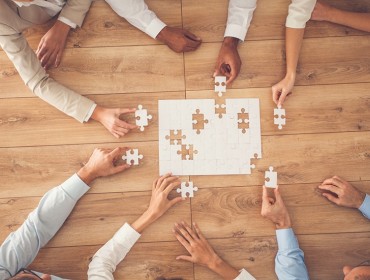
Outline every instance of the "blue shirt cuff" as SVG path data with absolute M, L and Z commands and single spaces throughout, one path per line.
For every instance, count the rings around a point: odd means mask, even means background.
M 64 182 L 61 186 L 66 193 L 76 201 L 80 199 L 90 188 L 87 184 L 83 182 L 77 174 L 74 174 L 74 175 Z
M 367 193 L 363 202 L 359 208 L 359 209 L 364 216 L 369 219 L 370 219 L 370 197 Z
M 294 229 L 290 228 L 288 229 L 280 229 L 276 230 L 276 234 L 278 246 L 278 249 L 279 251 L 283 251 L 295 249 L 299 249 L 299 245 L 293 230 Z

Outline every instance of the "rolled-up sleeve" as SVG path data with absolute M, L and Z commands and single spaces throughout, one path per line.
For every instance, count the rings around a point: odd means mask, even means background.
M 370 219 L 370 197 L 367 193 L 363 202 L 359 208 L 359 209 L 364 216 L 369 219 Z
M 289 8 L 288 15 L 286 21 L 286 27 L 293 28 L 305 28 L 307 21 L 310 19 L 311 15 L 316 3 L 316 0 L 292 0 L 291 5 L 290 3 Z

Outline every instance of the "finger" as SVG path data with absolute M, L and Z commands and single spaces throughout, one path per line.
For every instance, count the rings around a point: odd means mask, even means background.
M 112 159 L 114 159 L 123 155 L 124 151 L 128 150 L 127 149 L 127 148 L 122 147 L 118 147 L 109 152 L 109 154 Z
M 279 98 L 278 102 L 278 106 L 282 106 L 286 98 L 286 97 L 289 93 L 290 92 L 286 92 L 283 90 Z
M 177 197 L 171 200 L 170 200 L 169 204 L 169 208 L 173 207 L 174 205 L 184 200 L 183 199 L 180 195 L 180 197 Z
M 167 178 L 172 176 L 172 174 L 170 173 L 168 173 L 160 177 L 157 181 L 156 188 L 159 188 L 164 180 Z
M 164 191 L 168 186 L 169 188 L 171 184 L 178 180 L 179 180 L 179 178 L 175 176 L 171 176 L 171 177 L 166 178 L 162 183 L 159 188 L 160 191 Z
M 186 222 L 182 221 L 182 224 L 185 229 L 189 234 L 192 238 L 194 240 L 198 239 L 198 236 L 196 234 Z
M 193 224 L 195 231 L 199 238 L 200 239 L 204 241 L 206 241 L 206 239 L 203 235 L 200 229 L 196 223 L 194 222 Z
M 177 229 L 177 231 L 181 233 L 181 234 L 190 244 L 190 246 L 193 242 L 193 238 L 191 236 L 184 227 L 180 224 L 175 223 L 175 225 Z
M 116 174 L 124 171 L 125 170 L 130 168 L 131 166 L 132 165 L 125 164 L 121 164 L 114 167 L 114 174 Z
M 196 50 L 197 49 L 191 46 L 187 46 L 189 45 L 185 46 L 183 49 L 183 52 L 191 52 Z
M 125 134 L 125 133 L 120 131 L 116 129 L 113 129 L 113 131 L 117 136 L 118 134 L 119 138 L 124 136 Z
M 177 177 L 177 180 L 176 180 L 167 186 L 164 191 L 167 195 L 176 187 L 180 186 L 181 182 Z
M 111 134 L 118 139 L 121 137 L 114 131 L 111 131 Z
M 268 187 L 264 186 L 263 187 L 262 197 L 265 202 L 266 199 L 267 201 L 269 197 L 268 196 L 267 188 Z
M 281 92 L 279 90 L 276 86 L 273 86 L 272 89 L 272 94 L 273 100 L 275 104 L 279 104 L 278 103 L 279 96 Z
M 217 61 L 214 72 L 213 77 L 214 78 L 217 76 L 219 76 L 221 72 L 221 67 L 222 63 L 221 63 L 218 61 Z
M 190 256 L 181 255 L 181 256 L 176 257 L 176 260 L 181 260 L 191 262 L 193 262 L 192 257 Z
M 274 191 L 276 202 L 282 202 L 283 204 L 283 201 L 278 187 L 277 186 L 274 190 Z
M 51 54 L 47 62 L 46 63 L 45 67 L 46 69 L 50 69 L 51 67 L 55 65 L 56 58 L 58 54 L 58 50 L 54 50 Z
M 187 30 L 183 30 L 186 37 L 194 41 L 196 41 L 200 42 L 201 40 L 201 38 L 200 38 L 194 34 L 190 32 Z
M 198 48 L 200 46 L 201 42 L 202 41 L 194 40 L 188 38 L 186 40 L 187 42 L 187 46 L 194 49 L 194 50 Z
M 174 233 L 176 238 L 184 247 L 189 253 L 191 249 L 191 247 L 188 241 L 178 232 L 176 228 L 174 230 L 173 228 L 173 233 Z
M 337 187 L 333 185 L 330 185 L 326 184 L 324 185 L 320 185 L 319 188 L 320 189 L 329 191 L 337 195 L 339 195 L 340 191 L 341 190 Z
M 58 65 L 60 65 L 63 52 L 61 51 L 59 51 L 56 57 L 55 61 L 55 65 L 53 66 L 58 67 L 60 66 Z
M 52 50 L 47 50 L 49 51 L 45 52 L 46 53 L 42 56 L 40 61 L 42 65 L 42 67 L 46 67 L 47 62 L 48 62 L 50 57 L 52 54 Z
M 323 193 L 322 195 L 330 201 L 338 205 L 340 201 L 340 199 L 329 193 Z
M 323 182 L 323 185 L 332 185 L 336 187 L 341 188 L 344 186 L 344 183 L 335 176 L 332 176 L 334 177 L 328 179 Z
M 122 130 L 120 129 L 125 129 L 127 134 L 129 127 L 128 123 L 125 123 L 127 122 L 121 120 L 118 118 L 117 118 L 114 123 L 114 127 L 117 129 Z
M 42 45 L 40 42 L 39 48 L 37 52 L 37 56 L 40 61 L 41 59 L 48 51 L 47 47 L 42 43 Z
M 137 109 L 135 108 L 120 108 L 119 111 L 120 116 L 122 114 L 134 113 Z

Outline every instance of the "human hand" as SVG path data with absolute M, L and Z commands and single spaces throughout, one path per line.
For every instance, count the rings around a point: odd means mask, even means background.
M 173 189 L 181 184 L 181 182 L 177 176 L 172 176 L 171 174 L 167 174 L 162 176 L 154 181 L 152 187 L 152 194 L 149 206 L 148 208 L 139 219 L 132 224 L 132 226 L 137 232 L 141 232 L 148 226 L 162 216 L 166 211 L 179 202 L 182 201 L 182 197 L 177 197 L 170 200 L 169 201 L 168 196 Z
M 330 201 L 340 206 L 348 207 L 353 208 L 359 208 L 362 204 L 365 198 L 366 194 L 357 189 L 349 183 L 338 176 L 334 176 L 334 177 L 327 179 L 317 188 L 328 191 L 330 192 L 324 192 L 322 195 Z
M 291 222 L 289 214 L 283 201 L 279 191 L 278 187 L 274 189 L 275 199 L 268 196 L 267 190 L 266 186 L 263 186 L 262 204 L 261 213 L 262 216 L 270 220 L 275 224 L 277 229 L 282 229 L 291 228 Z
M 184 255 L 178 256 L 175 260 L 182 260 L 190 262 L 201 265 L 207 267 L 225 279 L 234 279 L 240 274 L 237 270 L 224 261 L 219 257 L 203 235 L 196 223 L 193 224 L 195 230 L 191 229 L 189 225 L 185 221 L 180 223 L 176 223 L 173 231 L 177 239 L 185 248 L 189 252 L 190 256 Z
M 123 147 L 118 147 L 113 150 L 111 149 L 106 149 L 98 148 L 93 151 L 93 153 L 88 161 L 76 174 L 87 184 L 89 184 L 96 179 L 100 177 L 104 177 L 119 173 L 129 168 L 131 166 L 127 164 L 119 164 L 117 163 L 122 156 L 129 148 Z
M 36 54 L 42 65 L 46 70 L 52 67 L 57 67 L 60 65 L 61 59 L 65 46 L 68 34 L 71 27 L 68 25 L 58 20 L 57 20 L 53 27 L 43 36 L 40 42 L 36 51 Z
M 273 100 L 277 106 L 282 106 L 287 97 L 292 94 L 293 86 L 294 88 L 295 78 L 295 74 L 293 75 L 286 75 L 286 77 L 278 83 L 273 86 L 272 87 L 272 94 Z
M 93 119 L 100 122 L 109 132 L 117 138 L 119 138 L 123 136 L 133 129 L 138 128 L 136 125 L 130 124 L 120 119 L 120 116 L 124 114 L 134 113 L 137 110 L 134 108 L 130 109 L 116 108 L 106 108 L 99 106 L 97 106 L 94 111 L 91 117 Z
M 157 36 L 157 39 L 161 41 L 166 44 L 169 48 L 178 53 L 182 52 L 186 52 L 195 51 L 200 45 L 202 41 L 197 36 L 190 32 L 181 28 L 177 28 L 166 26 L 161 31 Z
M 237 77 L 240 71 L 241 65 L 242 64 L 237 48 L 239 39 L 231 37 L 225 37 L 220 50 L 219 55 L 217 60 L 213 77 L 220 75 L 227 77 L 227 85 L 231 84 Z
M 333 7 L 319 1 L 317 1 L 313 11 L 311 15 L 311 20 L 322 21 L 328 20 L 330 18 L 330 14 L 333 8 Z

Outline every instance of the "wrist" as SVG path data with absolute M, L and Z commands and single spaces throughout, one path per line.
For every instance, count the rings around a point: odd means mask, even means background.
M 164 43 L 166 43 L 167 40 L 166 40 L 168 32 L 168 28 L 166 25 L 158 34 L 156 38 L 158 40 Z
M 66 35 L 68 34 L 71 28 L 70 26 L 63 22 L 59 20 L 57 20 L 54 25 L 53 27 L 54 27 L 59 30 L 57 31 Z
M 296 69 L 287 69 L 287 70 L 286 74 L 285 79 L 291 80 L 295 80 L 296 76 Z
M 282 221 L 275 224 L 277 230 L 278 229 L 287 229 L 292 227 L 290 219 L 289 218 L 287 219 Z
M 210 259 L 208 263 L 207 262 L 207 267 L 211 270 L 215 272 L 219 271 L 220 266 L 221 268 L 224 262 L 218 255 L 214 254 Z
M 359 198 L 355 206 L 358 210 L 359 209 L 363 203 L 366 197 L 366 193 L 359 191 Z
M 104 109 L 104 108 L 98 105 L 97 105 L 92 114 L 91 117 L 94 120 L 100 122 L 101 120 Z
M 96 178 L 96 177 L 91 171 L 90 172 L 86 166 L 83 166 L 77 173 L 77 174 L 80 178 L 85 184 L 90 185 Z
M 229 47 L 235 48 L 236 49 L 238 45 L 239 41 L 239 39 L 234 37 L 225 37 L 223 41 L 223 45 Z
M 131 225 L 138 233 L 142 233 L 146 228 L 156 220 L 155 216 L 147 210 Z

